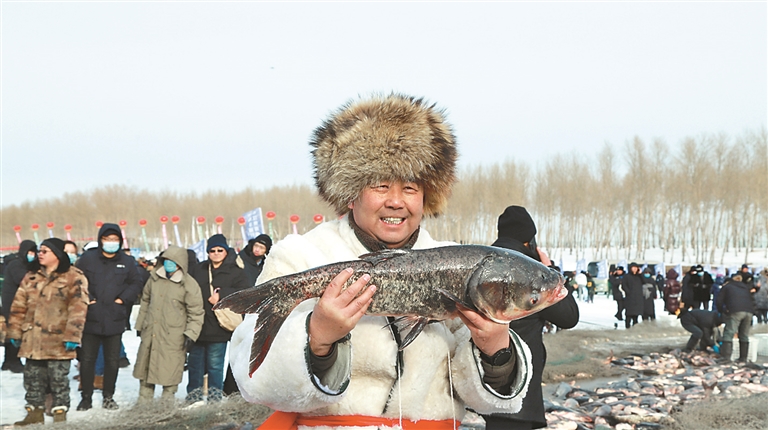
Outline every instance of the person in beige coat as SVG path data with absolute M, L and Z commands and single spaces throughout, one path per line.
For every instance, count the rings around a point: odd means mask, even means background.
M 158 259 L 157 268 L 152 271 L 142 293 L 140 310 L 135 327 L 141 340 L 132 376 L 140 380 L 139 402 L 152 401 L 156 384 L 163 386 L 162 399 L 172 400 L 182 380 L 186 351 L 199 336 L 203 323 L 204 316 L 203 301 L 199 286 L 192 276 L 188 275 L 188 260 L 186 250 L 176 246 L 170 246 Z
M 80 345 L 88 306 L 88 282 L 82 271 L 72 266 L 64 250 L 64 242 L 57 238 L 49 238 L 41 243 L 38 253 L 41 268 L 35 272 L 27 272 L 16 292 L 10 311 L 7 335 L 11 343 L 19 349 L 18 355 L 27 359 L 24 368 L 24 382 L 27 417 L 14 425 L 19 426 L 44 422 L 45 398 L 49 387 L 52 397 L 52 412 L 55 422 L 65 421 L 70 402 L 69 372 L 71 359 L 76 357 L 76 348 Z

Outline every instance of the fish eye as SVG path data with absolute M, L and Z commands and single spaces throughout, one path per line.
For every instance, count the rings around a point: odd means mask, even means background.
M 539 298 L 537 297 L 531 297 L 529 301 L 531 306 L 535 306 L 539 301 Z

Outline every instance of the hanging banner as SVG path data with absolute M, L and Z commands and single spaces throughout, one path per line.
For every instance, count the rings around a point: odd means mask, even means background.
M 256 238 L 259 235 L 264 233 L 264 225 L 262 215 L 262 211 L 260 207 L 259 207 L 243 214 L 243 218 L 245 219 L 245 241 Z
M 193 250 L 195 253 L 199 262 L 201 262 L 207 260 L 207 253 L 205 249 L 205 241 L 204 239 L 192 245 L 189 249 Z

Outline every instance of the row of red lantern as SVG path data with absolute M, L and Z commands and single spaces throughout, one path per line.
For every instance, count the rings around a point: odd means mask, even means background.
M 160 218 L 161 223 L 166 223 L 170 220 L 173 224 L 177 224 L 180 220 L 180 216 L 174 216 L 170 217 L 162 216 Z M 320 214 L 316 214 L 313 218 L 314 223 L 320 223 L 324 220 L 324 216 Z M 294 214 L 289 219 L 291 223 L 295 224 L 299 222 L 300 218 L 299 216 Z M 214 220 L 217 225 L 221 225 L 224 221 L 224 216 L 217 216 Z M 266 213 L 266 217 L 270 221 L 276 217 L 275 213 L 270 211 Z M 203 216 L 199 216 L 196 220 L 198 224 L 204 224 L 207 219 Z M 145 227 L 148 222 L 146 219 L 140 219 L 138 222 L 141 227 Z M 13 228 L 15 232 L 21 232 L 23 226 L 19 225 L 15 225 Z M 237 221 L 239 225 L 245 225 L 245 218 L 241 216 Z M 39 230 L 40 225 L 36 223 L 31 225 L 31 229 L 35 231 Z M 95 226 L 100 229 L 105 224 L 101 221 L 96 221 Z M 66 224 L 63 229 L 68 232 L 73 228 L 71 224 Z M 118 223 L 121 227 L 125 227 L 128 223 L 124 220 L 120 220 Z M 46 225 L 50 230 L 56 225 L 52 222 L 48 222 Z

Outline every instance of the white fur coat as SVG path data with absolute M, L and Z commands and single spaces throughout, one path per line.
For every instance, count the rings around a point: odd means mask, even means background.
M 399 379 L 396 371 L 397 345 L 384 317 L 364 316 L 352 332 L 350 342 L 339 344 L 338 359 L 334 371 L 345 382 L 328 386 L 311 375 L 307 361 L 307 319 L 317 298 L 302 302 L 286 319 L 260 368 L 249 378 L 248 368 L 253 331 L 257 316 L 249 314 L 235 331 L 231 341 L 230 363 L 242 395 L 248 401 L 266 405 L 276 410 L 305 413 L 309 415 L 364 415 L 394 418 L 441 420 L 450 419 L 462 420 L 466 406 L 479 413 L 518 412 L 531 377 L 530 350 L 511 330 L 510 335 L 517 353 L 518 369 L 511 396 L 500 395 L 482 382 L 482 369 L 477 348 L 470 344 L 470 332 L 458 319 L 429 325 L 403 353 L 403 374 Z M 258 283 L 277 277 L 336 262 L 353 260 L 368 252 L 357 239 L 344 216 L 339 220 L 324 223 L 304 235 L 289 235 L 272 248 Z M 423 249 L 453 244 L 433 240 L 423 228 L 414 249 Z

